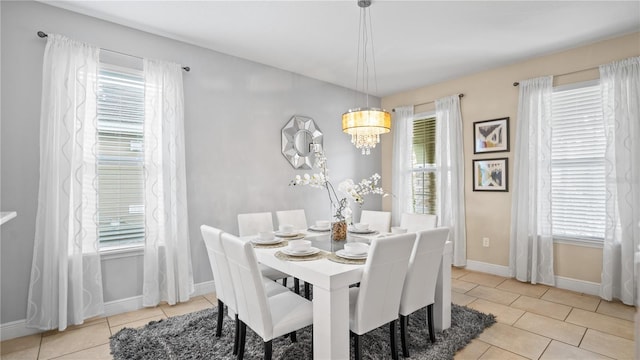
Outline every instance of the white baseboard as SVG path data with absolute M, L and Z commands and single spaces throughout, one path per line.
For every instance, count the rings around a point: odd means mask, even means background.
M 569 290 L 582 293 L 591 295 L 600 296 L 599 292 L 600 290 L 600 283 L 598 283 L 576 279 L 559 276 L 555 276 L 556 286 L 558 288 Z
M 467 260 L 467 264 L 465 268 L 469 270 L 475 271 L 482 272 L 495 275 L 505 277 L 510 277 L 509 271 L 509 267 L 505 266 L 488 263 L 471 260 Z
M 40 330 L 26 327 L 26 319 L 0 324 L 0 341 L 36 334 L 43 332 Z M 113 301 L 105 303 L 105 312 L 104 316 L 111 316 L 127 312 L 138 310 L 143 308 L 142 301 L 142 295 Z M 192 295 L 193 297 L 215 292 L 215 285 L 213 280 L 195 284 L 195 290 Z
M 591 295 L 599 296 L 600 283 L 598 283 L 582 280 L 559 276 L 555 276 L 556 288 L 564 289 Z M 467 265 L 465 268 L 469 270 L 481 272 L 504 277 L 510 277 L 509 267 L 505 266 L 482 262 L 471 260 L 467 260 Z
M 0 324 L 0 341 L 3 341 L 19 337 L 31 335 L 41 333 L 42 330 L 30 328 L 26 328 L 26 319 Z

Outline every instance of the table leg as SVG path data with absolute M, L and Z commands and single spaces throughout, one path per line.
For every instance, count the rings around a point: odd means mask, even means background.
M 448 241 L 445 245 L 445 248 L 437 280 L 434 306 L 433 310 L 434 314 L 434 326 L 437 331 L 441 331 L 450 327 L 451 325 L 451 274 L 452 252 L 452 243 Z
M 330 290 L 314 285 L 313 294 L 313 325 L 314 359 L 324 360 L 325 359 L 349 359 L 350 350 L 349 331 L 349 304 L 348 287 Z

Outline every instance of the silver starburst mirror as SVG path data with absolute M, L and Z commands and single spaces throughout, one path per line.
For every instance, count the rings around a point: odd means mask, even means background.
M 298 115 L 294 115 L 287 123 L 282 130 L 282 154 L 290 163 L 296 169 L 311 169 L 315 159 L 315 150 L 322 148 L 323 134 L 317 126 L 312 118 Z

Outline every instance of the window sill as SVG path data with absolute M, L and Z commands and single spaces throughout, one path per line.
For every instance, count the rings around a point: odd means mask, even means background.
M 144 244 L 139 244 L 141 245 L 136 245 L 124 247 L 116 247 L 101 249 L 99 253 L 100 253 L 101 260 L 109 260 L 121 258 L 132 257 L 136 257 L 143 256 L 144 252 Z
M 576 246 L 603 249 L 603 240 L 589 240 L 572 238 L 560 237 L 554 237 L 553 240 L 554 244 L 559 244 Z

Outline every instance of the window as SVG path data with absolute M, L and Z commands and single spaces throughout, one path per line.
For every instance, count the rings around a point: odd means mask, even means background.
M 436 121 L 435 116 L 418 116 L 413 122 L 412 161 L 412 183 L 411 212 L 421 214 L 436 214 L 436 184 L 437 172 L 435 154 L 435 143 Z
M 97 153 L 98 189 L 98 235 L 101 248 L 121 247 L 144 243 L 144 140 L 143 133 L 144 111 L 144 78 L 140 71 L 118 67 L 101 63 L 98 76 L 98 99 L 97 103 L 98 123 Z
M 576 88 L 555 88 L 552 97 L 552 184 L 551 188 L 552 198 L 552 225 L 554 238 L 590 241 L 602 241 L 604 237 L 605 221 L 605 138 L 602 114 L 602 102 L 599 84 L 589 83 Z

